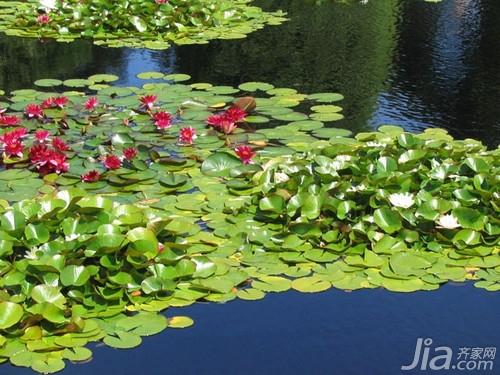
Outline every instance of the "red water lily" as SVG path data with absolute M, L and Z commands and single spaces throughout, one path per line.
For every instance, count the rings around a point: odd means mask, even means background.
M 9 157 L 22 157 L 23 155 L 24 146 L 21 142 L 17 141 L 16 142 L 6 143 L 3 148 L 4 149 L 4 153 Z
M 61 108 L 61 109 L 68 104 L 69 100 L 67 97 L 63 96 L 59 96 L 59 97 L 54 98 L 54 105 L 57 107 Z
M 59 96 L 61 97 L 50 97 L 44 100 L 42 103 L 41 107 L 45 109 L 50 108 L 58 108 L 62 109 L 68 104 L 69 100 L 68 98 L 64 96 Z
M 96 182 L 100 180 L 101 175 L 98 171 L 94 170 L 92 170 L 82 175 L 81 176 L 81 181 L 87 183 Z
M 153 120 L 156 127 L 161 130 L 166 129 L 172 126 L 172 124 L 173 116 L 169 113 L 165 111 L 158 111 L 160 112 L 156 112 L 153 116 Z
M 141 97 L 140 96 L 141 107 L 142 109 L 151 110 L 153 107 L 157 99 L 157 96 L 155 95 L 146 95 Z
M 50 136 L 50 132 L 46 130 L 40 129 L 42 130 L 37 130 L 34 135 L 36 140 L 41 143 L 45 142 L 48 138 Z
M 131 147 L 123 150 L 123 155 L 126 160 L 130 161 L 134 159 L 137 155 L 138 154 L 138 150 L 135 148 Z
M 107 169 L 112 170 L 119 169 L 122 165 L 122 163 L 119 157 L 118 157 L 115 155 L 111 154 L 104 157 L 103 162 L 104 165 Z
M 95 97 L 89 97 L 85 103 L 84 106 L 86 110 L 91 111 L 92 111 L 98 106 L 99 102 L 97 98 Z
M 240 146 L 235 148 L 235 152 L 240 159 L 244 164 L 249 164 L 256 155 L 256 154 L 250 146 Z
M 48 14 L 42 14 L 37 17 L 37 23 L 41 25 L 45 25 L 49 23 L 51 20 Z
M 236 123 L 244 121 L 246 117 L 247 113 L 242 109 L 238 107 L 232 107 L 225 111 L 225 114 L 226 118 Z
M 23 155 L 24 146 L 22 142 L 22 138 L 27 134 L 27 130 L 24 128 L 19 128 L 8 132 L 7 132 L 0 136 L 0 142 L 2 146 L 4 154 L 10 157 L 22 157 Z
M 193 144 L 194 139 L 198 138 L 197 137 L 195 129 L 191 127 L 185 127 L 180 129 L 179 134 L 179 143 L 189 145 Z
M 234 132 L 237 128 L 237 123 L 243 121 L 246 116 L 246 112 L 238 107 L 232 107 L 227 110 L 221 113 L 215 114 L 208 117 L 207 123 L 217 130 L 225 134 L 230 134 Z
M 54 137 L 52 141 L 52 146 L 57 150 L 62 152 L 66 151 L 70 149 L 68 145 L 61 139 L 57 137 Z
M 21 120 L 16 116 L 12 115 L 8 115 L 4 116 L 0 115 L 0 126 L 16 126 L 20 124 Z
M 69 170 L 69 164 L 66 155 L 59 151 L 58 150 L 49 148 L 46 144 L 38 144 L 31 147 L 30 152 L 30 160 L 37 169 L 41 174 L 56 173 L 60 174 Z
M 28 104 L 25 108 L 25 114 L 28 119 L 32 119 L 36 118 L 37 119 L 41 119 L 44 117 L 44 113 L 43 109 L 40 105 L 34 104 Z
M 156 4 L 160 4 L 159 5 L 168 3 L 169 0 L 155 0 Z

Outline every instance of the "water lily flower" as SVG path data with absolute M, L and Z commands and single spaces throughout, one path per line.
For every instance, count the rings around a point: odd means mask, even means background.
M 392 205 L 396 207 L 407 208 L 411 207 L 415 202 L 413 195 L 414 194 L 408 193 L 397 193 L 389 195 L 389 200 Z
M 217 130 L 222 132 L 225 134 L 230 134 L 234 132 L 237 128 L 236 122 L 237 123 L 245 120 L 246 112 L 238 107 L 232 107 L 227 110 L 221 113 L 216 114 L 209 116 L 207 120 L 207 124 L 210 125 Z
M 12 156 L 22 156 L 22 145 L 21 138 L 27 135 L 27 130 L 24 128 L 17 128 L 17 129 L 7 132 L 0 136 L 0 142 L 4 145 L 4 150 L 8 155 Z M 19 149 L 21 149 L 20 155 L 19 154 Z
M 156 4 L 160 4 L 159 5 L 168 3 L 170 1 L 168 0 L 155 0 Z
M 122 165 L 122 163 L 119 157 L 116 156 L 111 154 L 104 157 L 104 166 L 108 169 L 112 170 L 119 169 Z
M 68 145 L 61 139 L 57 137 L 54 137 L 52 141 L 52 146 L 57 150 L 62 152 L 66 151 L 70 149 Z
M 38 16 L 37 17 L 37 23 L 40 25 L 45 25 L 49 24 L 51 20 L 48 14 L 42 14 Z
M 185 127 L 180 129 L 179 134 L 179 143 L 189 145 L 193 144 L 194 139 L 198 138 L 197 137 L 195 129 L 191 127 Z
M 0 115 L 0 126 L 7 126 L 5 127 L 15 126 L 19 125 L 21 120 L 16 116 L 11 115 L 13 116 L 7 115 L 9 116 L 4 116 Z
M 61 109 L 68 104 L 69 100 L 67 97 L 63 96 L 59 96 L 59 97 L 54 98 L 54 105 L 60 108 Z
M 147 95 L 140 97 L 141 107 L 141 108 L 147 110 L 151 110 L 153 107 L 157 99 L 157 96 L 155 95 Z
M 15 141 L 13 142 L 5 143 L 3 149 L 5 154 L 9 157 L 22 157 L 24 148 L 23 144 L 19 141 Z
M 36 140 L 41 143 L 46 141 L 50 135 L 50 132 L 46 130 L 40 129 L 42 130 L 37 130 L 34 135 Z
M 247 114 L 246 111 L 238 107 L 234 106 L 225 111 L 224 116 L 225 114 L 226 119 L 227 119 L 236 123 L 241 122 L 245 120 Z
M 66 155 L 59 151 L 54 149 L 50 149 L 44 144 L 39 144 L 31 147 L 29 155 L 30 159 L 32 163 L 37 169 L 41 174 L 56 173 L 60 174 L 69 170 L 69 164 Z
M 43 109 L 40 105 L 34 104 L 28 104 L 25 108 L 25 114 L 28 119 L 32 119 L 36 118 L 37 119 L 41 119 L 44 117 L 44 113 Z
M 165 111 L 158 111 L 160 112 L 156 112 L 153 116 L 154 123 L 157 128 L 161 130 L 169 128 L 172 124 L 173 116 L 169 113 Z
M 131 147 L 123 150 L 123 155 L 126 160 L 130 161 L 134 159 L 137 155 L 138 154 L 138 150 L 135 148 Z
M 85 103 L 84 104 L 85 109 L 89 111 L 92 111 L 98 106 L 99 102 L 97 98 L 95 97 L 89 97 Z
M 250 146 L 238 146 L 240 147 L 235 148 L 235 152 L 240 159 L 244 164 L 250 164 L 252 160 L 252 158 L 254 158 L 256 154 Z
M 63 109 L 65 105 L 69 102 L 68 98 L 64 96 L 59 96 L 61 97 L 50 97 L 44 100 L 42 103 L 41 107 L 45 109 L 59 107 L 57 108 Z
M 100 181 L 99 180 L 101 176 L 101 175 L 98 171 L 94 170 L 92 170 L 82 175 L 81 176 L 81 181 L 84 182 L 88 183 Z
M 454 229 L 460 227 L 460 223 L 459 225 L 457 218 L 454 215 L 450 214 L 446 214 L 448 215 L 441 215 L 438 220 L 437 222 L 438 226 L 443 228 L 450 229 Z

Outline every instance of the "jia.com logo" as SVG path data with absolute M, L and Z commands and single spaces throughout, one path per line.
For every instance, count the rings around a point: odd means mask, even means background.
M 431 338 L 418 338 L 416 343 L 415 352 L 413 360 L 410 364 L 401 366 L 401 370 L 405 371 L 414 370 L 447 370 L 470 371 L 477 371 L 479 370 L 492 371 L 494 366 L 494 361 L 496 353 L 496 347 L 462 347 L 458 348 L 458 352 L 447 346 L 432 347 L 433 341 Z

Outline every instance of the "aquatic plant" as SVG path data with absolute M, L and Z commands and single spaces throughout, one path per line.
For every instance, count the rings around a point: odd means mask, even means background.
M 209 40 L 243 38 L 247 34 L 266 25 L 276 25 L 286 20 L 283 12 L 265 12 L 260 8 L 249 5 L 249 0 L 175 0 L 165 1 L 143 0 L 120 1 L 90 0 L 83 1 L 75 0 L 30 0 L 26 2 L 12 1 L 0 1 L 0 30 L 9 35 L 26 37 L 53 38 L 66 43 L 79 38 L 91 38 L 97 44 L 113 47 L 135 47 L 155 49 L 167 49 L 171 43 L 184 44 L 205 43 Z
M 193 324 L 188 317 L 175 317 L 175 307 L 190 305 L 196 301 L 227 302 L 235 299 L 254 300 L 264 298 L 266 293 L 287 291 L 320 292 L 333 287 L 344 290 L 381 287 L 396 292 L 435 290 L 445 282 L 473 280 L 476 286 L 491 291 L 500 291 L 500 196 L 499 187 L 500 149 L 488 150 L 477 140 L 455 140 L 442 129 L 431 129 L 413 135 L 398 127 L 385 125 L 373 132 L 353 134 L 348 130 L 325 125 L 343 119 L 339 93 L 302 94 L 291 88 L 276 88 L 264 82 L 246 82 L 237 88 L 200 83 L 184 84 L 190 76 L 148 72 L 138 75 L 147 82 L 141 87 L 123 87 L 112 85 L 119 77 L 105 74 L 70 80 L 44 79 L 35 82 L 40 89 L 18 90 L 0 98 L 0 118 L 14 117 L 18 120 L 0 120 L 3 170 L 0 179 L 0 361 L 51 373 L 63 369 L 65 360 L 82 361 L 92 357 L 85 345 L 96 340 L 117 348 L 130 348 L 140 344 L 143 336 Z M 229 132 L 219 128 L 227 122 L 234 124 Z

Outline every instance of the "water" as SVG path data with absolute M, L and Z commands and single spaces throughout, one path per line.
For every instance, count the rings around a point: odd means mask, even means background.
M 184 72 L 192 75 L 195 81 L 236 85 L 245 81 L 261 80 L 285 87 L 293 87 L 303 92 L 336 91 L 343 93 L 346 119 L 337 125 L 357 131 L 371 129 L 382 123 L 394 123 L 415 131 L 428 127 L 443 127 L 459 138 L 473 137 L 495 148 L 500 141 L 500 23 L 500 0 L 446 0 L 436 5 L 418 0 L 370 0 L 368 4 L 345 5 L 326 1 L 316 7 L 313 0 L 261 0 L 266 9 L 286 9 L 293 20 L 279 27 L 270 27 L 250 35 L 246 40 L 216 41 L 208 45 L 175 47 L 165 51 L 151 51 L 101 48 L 82 41 L 66 45 L 0 36 L 0 87 L 9 90 L 30 87 L 33 80 L 50 77 L 66 79 L 107 72 L 120 75 L 122 85 L 141 84 L 135 75 L 142 71 Z M 436 345 L 447 345 L 458 351 L 459 347 L 500 347 L 498 319 L 500 295 L 473 288 L 471 284 L 445 286 L 438 291 L 406 294 L 389 293 L 382 290 L 366 290 L 350 293 L 333 290 L 325 293 L 306 295 L 293 292 L 268 295 L 265 300 L 252 302 L 236 301 L 224 305 L 200 304 L 167 313 L 190 315 L 197 325 L 185 330 L 167 330 L 162 334 L 145 339 L 141 347 L 126 352 L 104 347 L 95 348 L 93 362 L 69 366 L 68 374 L 110 373 L 120 374 L 186 374 L 190 375 L 235 374 L 291 374 L 392 375 L 401 373 L 400 366 L 411 362 L 417 337 L 432 337 Z M 30 371 L 3 366 L 1 374 L 22 374 Z M 498 374 L 499 359 L 494 370 L 480 373 Z M 449 370 L 446 374 L 463 373 Z

